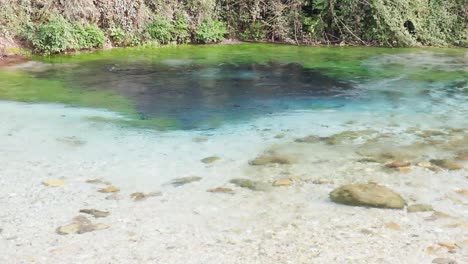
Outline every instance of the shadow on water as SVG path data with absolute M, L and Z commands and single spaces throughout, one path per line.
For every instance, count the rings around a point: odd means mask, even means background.
M 241 64 L 202 65 L 193 63 L 189 60 L 171 60 L 156 64 L 122 64 L 106 61 L 95 62 L 67 71 L 55 69 L 41 74 L 43 78 L 58 78 L 81 89 L 96 90 L 110 90 L 128 98 L 134 103 L 142 119 L 150 119 L 154 117 L 161 117 L 173 119 L 184 129 L 213 127 L 225 121 L 239 120 L 288 110 L 339 107 L 343 98 L 349 96 L 353 86 L 350 82 L 346 82 L 326 76 L 315 70 L 304 68 L 300 65 L 295 63 Z

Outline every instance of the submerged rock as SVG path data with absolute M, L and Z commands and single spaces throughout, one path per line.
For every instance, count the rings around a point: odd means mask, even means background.
M 94 184 L 99 184 L 110 185 L 110 183 L 106 181 L 104 181 L 101 179 L 89 179 L 85 181 L 87 182 L 85 183 Z
M 385 222 L 385 227 L 389 229 L 391 229 L 397 231 L 401 230 L 401 226 L 398 224 L 394 222 L 387 222 L 386 224 Z
M 380 185 L 374 184 L 348 184 L 340 187 L 334 190 L 330 194 L 330 199 L 337 203 L 354 206 L 362 206 L 382 208 L 401 209 L 405 206 L 406 202 L 399 194 L 393 191 L 386 187 Z
M 153 192 L 145 194 L 146 193 L 139 192 L 135 192 L 130 195 L 131 199 L 133 199 L 135 201 L 142 201 L 147 199 L 151 197 L 161 196 L 163 194 L 160 192 Z
M 218 188 L 208 189 L 207 192 L 216 193 L 221 193 L 232 194 L 235 192 L 232 189 L 223 187 L 216 187 Z
M 407 211 L 410 213 L 417 212 L 421 212 L 434 211 L 433 207 L 431 205 L 427 204 L 414 204 L 407 207 Z
M 56 233 L 62 235 L 77 234 L 81 234 L 98 230 L 102 230 L 110 228 L 109 227 L 109 226 L 101 223 L 97 223 L 93 224 L 90 220 L 83 216 L 78 216 L 74 218 L 72 223 L 70 224 L 59 227 L 56 229 Z
M 41 183 L 44 185 L 48 187 L 61 187 L 65 185 L 65 181 L 60 179 L 51 179 L 47 180 Z
M 443 136 L 448 134 L 444 132 L 439 130 L 423 130 L 419 132 L 418 135 L 419 136 L 424 138 L 438 136 Z
M 108 186 L 104 188 L 98 190 L 98 192 L 105 193 L 113 193 L 118 192 L 121 190 L 118 187 L 110 185 L 111 186 Z
M 217 156 L 211 156 L 209 157 L 208 157 L 201 159 L 201 162 L 207 164 L 209 164 L 217 161 L 221 158 Z
M 460 161 L 468 161 L 468 153 L 459 153 L 455 158 L 455 160 Z
M 106 211 L 102 211 L 95 209 L 81 209 L 79 212 L 92 215 L 96 218 L 103 217 L 107 217 L 110 213 Z
M 57 138 L 56 140 L 60 142 L 64 143 L 70 146 L 74 146 L 76 147 L 81 146 L 86 144 L 86 141 L 82 140 L 75 136 L 69 136 L 67 137 Z
M 451 161 L 442 159 L 433 159 L 429 161 L 431 162 L 431 163 L 445 169 L 452 170 L 459 170 L 464 168 L 460 165 Z
M 429 162 L 421 162 L 417 163 L 417 166 L 428 169 L 432 171 L 437 172 L 441 171 L 442 170 L 438 167 Z
M 406 161 L 396 161 L 388 163 L 387 164 L 386 162 L 385 167 L 390 168 L 394 168 L 407 167 L 411 165 L 411 163 Z
M 193 142 L 200 143 L 208 141 L 208 138 L 202 137 L 196 137 L 192 139 Z
M 190 183 L 196 182 L 201 180 L 203 178 L 196 176 L 192 176 L 188 177 L 183 177 L 174 179 L 169 183 L 172 185 L 176 187 L 177 187 Z
M 437 259 L 433 259 L 432 263 L 435 264 L 457 264 L 457 262 L 455 260 L 447 258 L 435 258 Z
M 286 155 L 282 155 L 274 153 L 267 153 L 261 155 L 254 159 L 250 161 L 249 162 L 250 165 L 255 166 L 261 166 L 269 164 L 278 164 L 285 165 L 292 164 L 296 163 L 296 159 L 294 157 Z
M 284 186 L 289 186 L 293 185 L 294 181 L 290 178 L 282 178 L 284 179 L 280 179 L 273 182 L 273 186 L 277 187 Z
M 267 185 L 264 183 L 247 179 L 239 178 L 234 179 L 230 180 L 230 183 L 240 187 L 249 189 L 255 191 L 265 191 L 269 189 Z

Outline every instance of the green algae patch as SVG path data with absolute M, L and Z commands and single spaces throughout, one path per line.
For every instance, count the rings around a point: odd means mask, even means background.
M 14 101 L 34 103 L 38 102 L 51 103 L 57 103 L 80 107 L 102 108 L 120 113 L 127 114 L 134 112 L 132 104 L 124 97 L 115 94 L 109 91 L 92 91 L 67 88 L 61 81 L 46 79 L 42 79 L 36 78 L 26 73 L 17 71 L 0 71 L 0 99 Z
M 231 45 L 211 45 L 197 46 L 191 45 L 165 46 L 154 48 L 143 47 L 131 48 L 118 48 L 109 50 L 68 55 L 58 55 L 47 57 L 35 57 L 35 59 L 51 63 L 86 63 L 98 61 L 112 61 L 116 63 L 129 64 L 135 63 L 148 64 L 163 64 L 169 61 L 177 60 L 200 65 L 239 64 L 268 64 L 273 62 L 280 63 L 296 63 L 301 65 L 305 68 L 315 69 L 326 75 L 336 78 L 349 79 L 395 77 L 402 75 L 409 75 L 418 79 L 430 81 L 436 77 L 426 74 L 434 72 L 441 77 L 446 73 L 450 74 L 452 70 L 443 70 L 427 69 L 425 74 L 420 74 L 421 68 L 417 65 L 408 69 L 407 65 L 412 63 L 411 59 L 404 61 L 379 61 L 376 66 L 365 64 L 370 59 L 391 58 L 400 55 L 408 55 L 420 53 L 435 54 L 436 58 L 440 54 L 456 58 L 464 56 L 464 49 L 432 49 L 400 48 L 396 49 L 369 47 L 315 47 L 250 43 Z M 457 75 L 464 73 L 457 71 Z

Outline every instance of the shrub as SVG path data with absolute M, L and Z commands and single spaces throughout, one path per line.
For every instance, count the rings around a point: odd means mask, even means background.
M 76 44 L 74 38 L 74 29 L 72 25 L 61 16 L 54 16 L 49 19 L 49 21 L 36 27 L 37 28 L 31 28 L 28 34 L 25 35 L 27 39 L 32 45 L 35 51 L 46 54 L 50 54 L 62 52 L 66 50 L 75 48 Z
M 172 35 L 172 39 L 176 40 L 178 44 L 184 44 L 190 42 L 189 24 L 188 23 L 187 19 L 182 15 L 178 15 L 173 23 L 173 26 L 171 34 Z
M 224 37 L 227 33 L 226 25 L 222 22 L 217 20 L 209 19 L 207 19 L 202 22 L 196 31 L 196 38 L 197 42 L 202 43 L 212 43 L 221 42 L 224 38 Z
M 263 25 L 259 22 L 254 22 L 256 23 L 251 24 L 244 32 L 240 34 L 240 37 L 245 40 L 254 40 L 256 41 L 265 39 L 267 34 L 266 30 L 265 30 Z
M 158 18 L 148 25 L 146 31 L 147 29 L 148 34 L 152 40 L 154 40 L 160 43 L 161 44 L 167 44 L 172 41 L 174 40 L 173 34 L 174 28 L 174 27 L 168 19 L 160 17 L 158 17 Z
M 103 47 L 105 40 L 105 36 L 101 29 L 94 25 L 90 25 L 84 26 L 80 25 L 76 25 L 74 34 L 76 41 L 76 49 L 96 48 L 100 48 Z
M 123 46 L 124 44 L 125 38 L 126 38 L 124 30 L 120 27 L 117 27 L 113 26 L 109 28 L 108 33 L 111 40 L 114 45 L 119 46 Z

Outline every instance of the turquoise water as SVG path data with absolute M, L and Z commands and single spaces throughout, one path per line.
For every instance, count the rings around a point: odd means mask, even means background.
M 425 113 L 441 114 L 451 110 L 457 115 L 465 115 L 467 110 L 467 60 L 464 50 L 436 50 L 356 48 L 324 48 L 245 44 L 241 45 L 167 48 L 155 49 L 124 49 L 85 54 L 47 58 L 38 58 L 44 63 L 20 68 L 21 75 L 10 79 L 5 77 L 2 83 L 4 91 L 0 93 L 0 98 L 38 102 L 52 102 L 106 108 L 128 115 L 137 126 L 167 129 L 211 129 L 230 122 L 247 122 L 253 118 L 293 111 L 316 111 L 320 110 Z

